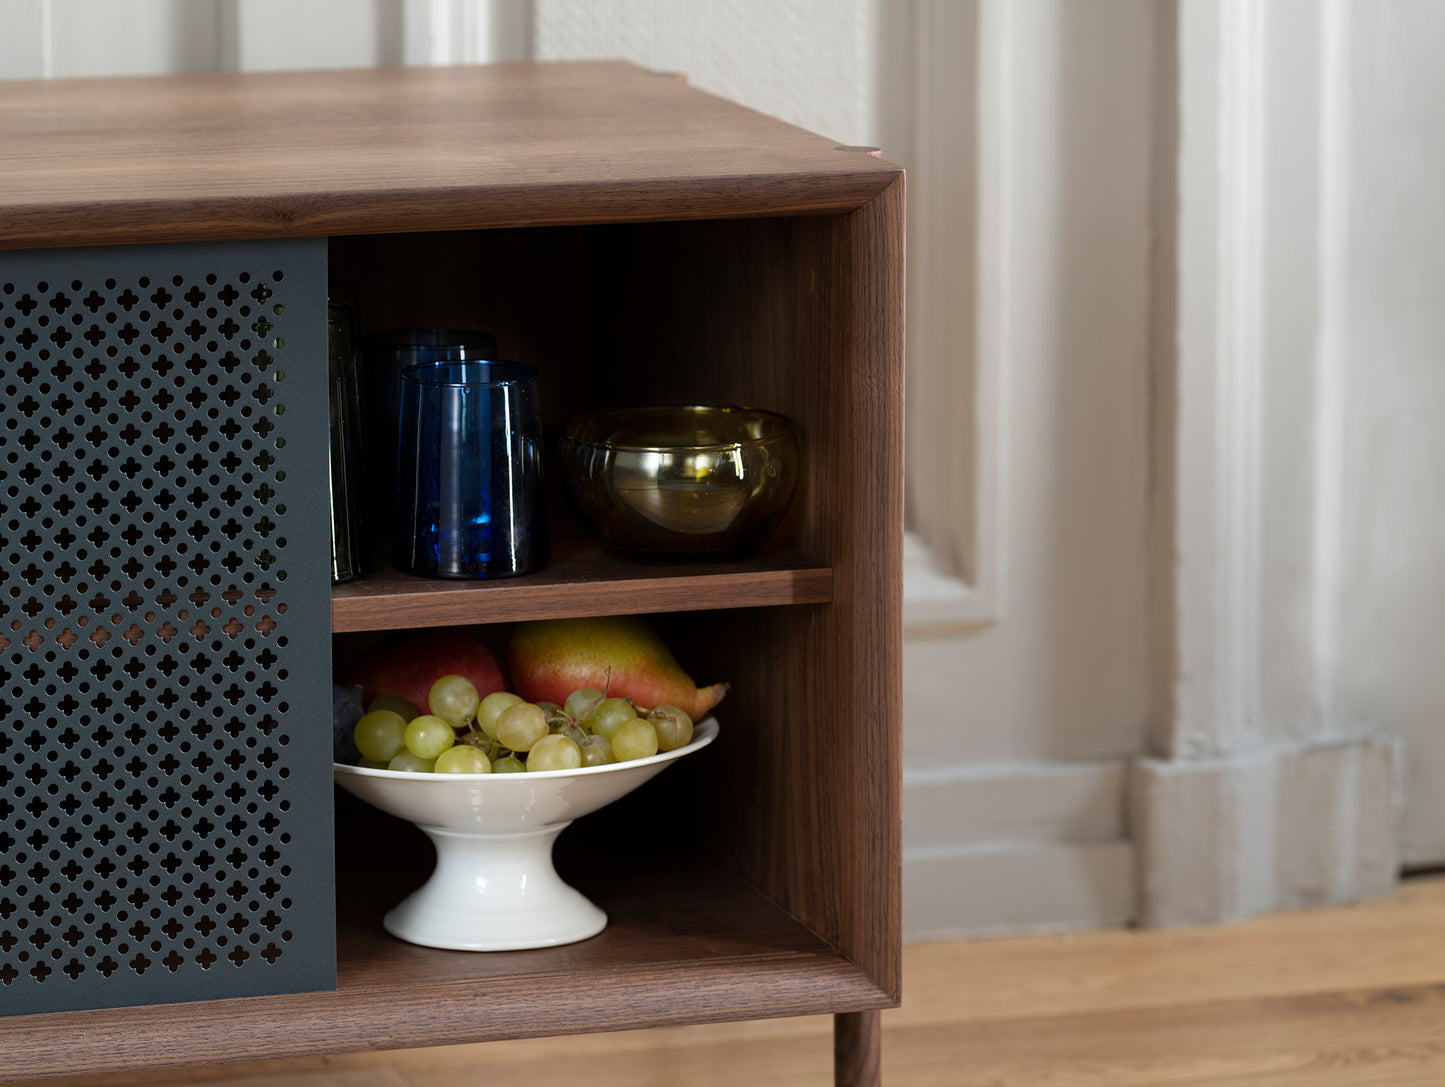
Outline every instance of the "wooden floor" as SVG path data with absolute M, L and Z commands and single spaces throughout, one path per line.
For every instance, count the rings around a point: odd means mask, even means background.
M 888 1087 L 1142 1087 L 1146 1085 L 1221 1085 L 1225 1087 L 1445 1086 L 1445 878 L 1411 879 L 1391 899 L 1345 908 L 1284 913 L 1218 929 L 1102 933 L 910 946 L 905 955 L 905 1006 L 884 1014 L 884 1079 Z M 324 1058 L 133 1075 L 29 1081 L 49 1087 L 180 1087 L 192 1084 L 233 1087 L 636 1087 L 829 1087 L 832 1021 L 814 1018 Z

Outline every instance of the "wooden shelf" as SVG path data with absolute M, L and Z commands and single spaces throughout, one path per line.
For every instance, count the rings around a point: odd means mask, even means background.
M 332 628 L 335 633 L 579 616 L 606 615 L 829 602 L 832 597 L 832 571 L 825 565 L 797 551 L 785 551 L 739 562 L 647 562 L 611 555 L 592 545 L 560 544 L 546 568 L 530 576 L 486 581 L 452 581 L 419 578 L 385 566 L 364 577 L 332 588 Z
M 578 882 L 609 914 L 609 927 L 596 938 L 564 947 L 523 952 L 468 954 L 413 947 L 384 933 L 379 918 L 397 891 L 351 887 L 340 898 L 338 988 L 325 992 L 13 1017 L 4 1020 L 5 1053 L 0 1082 L 56 1073 L 55 1039 L 64 1038 L 64 1071 L 75 1074 L 461 1042 L 636 1028 L 673 1023 L 790 1016 L 887 1007 L 894 1002 L 856 965 L 764 898 L 718 871 Z

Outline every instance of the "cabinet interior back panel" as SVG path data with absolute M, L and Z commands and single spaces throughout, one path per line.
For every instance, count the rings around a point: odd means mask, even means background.
M 330 701 L 326 361 L 326 242 L 306 240 L 0 253 L 0 825 L 0 1015 L 326 989 L 335 985 Z

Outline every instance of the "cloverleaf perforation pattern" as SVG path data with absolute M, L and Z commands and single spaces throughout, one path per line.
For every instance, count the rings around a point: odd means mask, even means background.
M 293 647 L 309 639 L 293 614 L 297 517 L 286 421 L 290 271 L 274 264 L 125 275 L 93 251 L 58 276 L 53 255 L 29 276 L 24 262 L 0 254 L 0 658 L 4 662 L 0 730 L 0 1012 L 8 1013 L 278 991 L 258 974 L 281 970 L 303 937 L 297 907 L 321 844 L 302 833 L 293 778 L 298 695 L 314 710 L 315 676 Z

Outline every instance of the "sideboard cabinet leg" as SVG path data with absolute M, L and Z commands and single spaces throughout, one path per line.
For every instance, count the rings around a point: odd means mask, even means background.
M 880 1013 L 875 1010 L 852 1013 L 838 1013 L 834 1018 L 835 1087 L 881 1087 L 881 1028 Z

